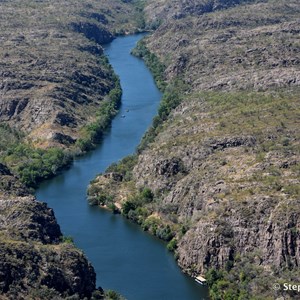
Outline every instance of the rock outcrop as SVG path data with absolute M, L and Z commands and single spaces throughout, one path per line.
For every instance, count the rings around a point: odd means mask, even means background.
M 64 299 L 70 296 L 75 296 L 81 299 L 85 298 L 90 299 L 95 289 L 95 281 L 96 275 L 94 270 L 81 251 L 72 244 L 63 242 L 60 228 L 56 220 L 52 209 L 48 208 L 46 204 L 37 201 L 18 181 L 6 166 L 0 164 L 0 179 L 1 183 L 0 192 L 0 285 L 1 299 Z
M 103 127 L 108 126 L 109 121 L 116 112 L 117 100 L 110 97 L 109 92 L 115 90 L 114 98 L 118 98 L 120 88 L 117 78 L 103 53 L 103 44 L 111 41 L 115 35 L 121 32 L 134 32 L 137 28 L 137 18 L 139 14 L 130 1 L 108 0 L 100 1 L 92 0 L 14 1 L 0 1 L 0 179 L 0 299 L 81 299 L 104 299 L 104 291 L 95 289 L 96 273 L 81 251 L 74 246 L 69 238 L 63 237 L 52 210 L 44 203 L 38 202 L 30 193 L 28 186 L 34 186 L 43 179 L 57 175 L 58 171 L 69 165 L 72 155 L 88 149 L 87 145 L 98 133 L 94 127 L 89 131 L 85 128 L 96 121 Z M 83 143 L 74 146 L 78 140 Z
M 111 41 L 115 32 L 121 30 L 133 31 L 135 27 L 134 10 L 132 5 L 116 1 L 99 1 L 90 0 L 85 2 L 65 0 L 48 2 L 35 0 L 33 5 L 24 1 L 20 4 L 15 1 L 9 1 L 1 2 L 0 23 L 1 28 L 0 79 L 0 123 L 4 123 L 25 133 L 38 146 L 44 148 L 53 146 L 70 147 L 71 142 L 81 137 L 80 129 L 95 120 L 97 110 L 109 92 L 116 85 L 115 76 L 103 56 L 103 49 L 101 45 Z M 132 23 L 123 20 L 122 14 L 132 17 Z M 63 134 L 66 138 L 55 138 L 54 133 Z

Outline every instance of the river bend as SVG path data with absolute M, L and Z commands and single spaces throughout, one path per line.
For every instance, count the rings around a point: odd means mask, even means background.
M 76 246 L 83 250 L 93 265 L 97 274 L 97 284 L 106 289 L 113 289 L 119 292 L 129 300 L 194 300 L 207 299 L 207 289 L 195 283 L 194 280 L 182 274 L 173 257 L 167 250 L 164 243 L 144 232 L 136 225 L 125 219 L 120 215 L 115 215 L 98 207 L 89 207 L 86 198 L 86 190 L 89 183 L 96 175 L 103 171 L 111 164 L 134 152 L 136 147 L 157 111 L 161 95 L 157 88 L 149 71 L 141 60 L 130 55 L 130 51 L 142 36 L 142 34 L 123 37 L 119 37 L 105 47 L 105 52 L 116 73 L 119 75 L 123 91 L 122 104 L 120 111 L 113 121 L 111 127 L 106 133 L 102 142 L 97 149 L 75 160 L 71 168 L 60 175 L 43 183 L 36 192 L 37 199 L 46 202 L 53 208 L 64 235 L 73 236 Z

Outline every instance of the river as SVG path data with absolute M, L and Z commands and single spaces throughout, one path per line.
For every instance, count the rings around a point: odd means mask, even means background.
M 139 226 L 128 221 L 120 215 L 115 215 L 98 207 L 89 207 L 86 198 L 86 190 L 89 183 L 95 176 L 106 169 L 110 164 L 119 160 L 128 154 L 132 154 L 157 111 L 161 95 L 157 88 L 149 71 L 141 60 L 130 55 L 130 51 L 142 36 L 142 34 L 123 37 L 119 37 L 105 47 L 105 52 L 116 73 L 120 76 L 123 93 L 120 111 L 113 121 L 111 127 L 106 133 L 101 144 L 93 151 L 82 157 L 76 159 L 72 167 L 56 177 L 43 183 L 36 192 L 37 199 L 46 202 L 53 208 L 64 235 L 72 236 L 77 247 L 83 250 L 93 265 L 97 274 L 97 285 L 103 288 L 116 290 L 129 300 L 193 300 L 208 299 L 206 288 L 199 285 L 180 271 L 171 253 L 167 251 L 165 243 L 142 231 Z

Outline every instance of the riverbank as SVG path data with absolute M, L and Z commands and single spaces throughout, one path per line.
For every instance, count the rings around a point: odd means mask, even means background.
M 2 86 L 2 101 L 0 109 L 0 161 L 11 169 L 26 186 L 35 187 L 43 180 L 56 175 L 62 168 L 67 167 L 74 156 L 91 149 L 100 141 L 104 131 L 109 125 L 120 104 L 121 92 L 118 80 L 103 53 L 102 45 L 113 40 L 114 36 L 124 33 L 129 33 L 141 30 L 141 11 L 138 3 L 128 3 L 117 1 L 102 1 L 101 4 L 93 0 L 84 3 L 76 1 L 69 5 L 69 0 L 62 1 L 38 2 L 24 1 L 20 3 L 16 1 L 2 3 L 0 27 L 2 41 L 0 55 Z M 126 21 L 124 15 L 130 17 Z M 33 17 L 37 22 L 32 22 Z
M 172 246 L 175 250 L 179 265 L 191 276 L 206 273 L 212 298 L 250 298 L 267 299 L 281 296 L 293 299 L 298 296 L 294 292 L 285 293 L 282 288 L 274 292 L 268 285 L 270 281 L 292 282 L 299 277 L 297 266 L 300 257 L 294 246 L 299 243 L 299 175 L 299 128 L 298 124 L 299 102 L 299 66 L 297 36 L 298 31 L 299 7 L 295 1 L 262 1 L 237 3 L 231 7 L 234 2 L 214 6 L 211 0 L 211 9 L 204 5 L 194 6 L 192 0 L 172 6 L 169 0 L 158 3 L 151 0 L 145 10 L 149 22 L 161 21 L 161 26 L 143 42 L 150 58 L 156 57 L 165 68 L 162 75 L 169 83 L 178 78 L 189 87 L 179 95 L 181 100 L 176 108 L 163 107 L 168 113 L 161 118 L 155 118 L 153 125 L 145 136 L 145 143 L 131 165 L 122 162 L 94 180 L 90 196 L 96 203 L 98 195 L 105 195 L 110 202 L 122 202 L 125 215 L 156 235 L 169 239 L 176 235 Z M 153 197 L 143 197 L 146 189 Z
M 107 131 L 102 142 L 97 149 L 76 159 L 72 168 L 48 182 L 43 183 L 37 191 L 37 197 L 53 207 L 64 234 L 72 236 L 77 246 L 85 252 L 95 269 L 98 276 L 97 281 L 103 288 L 116 290 L 129 299 L 159 299 L 164 297 L 170 299 L 199 299 L 199 293 L 206 300 L 206 292 L 191 279 L 182 274 L 175 262 L 172 254 L 165 250 L 165 245 L 151 237 L 119 215 L 114 215 L 97 207 L 90 207 L 86 201 L 86 189 L 89 183 L 99 172 L 103 172 L 108 166 L 135 151 L 135 149 L 157 110 L 161 95 L 157 89 L 151 75 L 142 61 L 130 55 L 130 51 L 141 36 L 128 36 L 118 38 L 107 48 L 109 59 L 120 66 L 113 66 L 119 76 L 123 90 L 121 110 L 113 120 L 111 128 Z
M 0 177 L 1 218 L 0 227 L 1 294 L 3 299 L 40 298 L 44 299 L 89 298 L 103 299 L 107 296 L 100 290 L 96 290 L 95 271 L 82 252 L 72 245 L 69 238 L 64 238 L 52 210 L 46 204 L 37 202 L 31 191 L 43 180 L 55 177 L 72 164 L 75 155 L 89 149 L 97 143 L 116 111 L 120 97 L 118 81 L 103 54 L 103 49 L 99 44 L 111 41 L 116 33 L 138 31 L 139 12 L 131 4 L 118 1 L 71 1 L 59 1 L 1 1 L 0 21 L 1 35 L 0 62 L 1 66 L 0 77 L 1 102 L 0 109 Z M 123 20 L 123 14 L 130 16 L 130 20 Z

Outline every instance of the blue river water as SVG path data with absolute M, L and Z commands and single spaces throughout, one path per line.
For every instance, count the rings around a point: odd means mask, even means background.
M 142 231 L 139 226 L 128 221 L 120 215 L 115 215 L 98 207 L 89 207 L 86 198 L 86 190 L 89 183 L 96 175 L 103 171 L 111 164 L 134 152 L 142 136 L 150 124 L 157 111 L 161 95 L 154 82 L 151 74 L 142 61 L 129 54 L 131 50 L 143 34 L 138 34 L 133 36 L 119 37 L 105 47 L 105 52 L 116 73 L 119 75 L 123 91 L 122 104 L 120 111 L 113 121 L 111 127 L 106 133 L 101 144 L 93 151 L 82 157 L 76 159 L 72 167 L 56 177 L 41 184 L 36 193 L 37 199 L 48 203 L 49 207 L 53 208 L 64 235 L 72 236 L 77 247 L 82 249 L 94 267 L 97 274 L 97 285 L 103 288 L 116 290 L 129 300 L 193 300 L 208 299 L 208 293 L 206 288 L 199 285 L 192 279 L 182 273 L 172 255 L 166 248 L 166 244 Z

